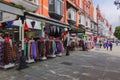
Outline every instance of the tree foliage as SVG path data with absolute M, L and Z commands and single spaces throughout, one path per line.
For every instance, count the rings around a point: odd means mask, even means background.
M 120 40 L 120 26 L 117 26 L 115 29 L 114 36 Z

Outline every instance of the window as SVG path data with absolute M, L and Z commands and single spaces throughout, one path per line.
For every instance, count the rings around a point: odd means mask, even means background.
M 89 13 L 89 8 L 87 4 L 86 7 L 85 11 L 88 13 Z
M 80 4 L 79 7 L 82 8 L 82 0 L 80 0 Z
M 49 12 L 58 13 L 56 14 L 62 15 L 62 1 L 60 0 L 49 0 Z
M 84 18 L 84 14 L 80 14 L 79 17 L 79 24 L 80 22 L 83 26 L 85 23 Z
M 54 12 L 55 10 L 54 4 L 54 0 L 49 0 L 49 12 Z
M 86 13 L 89 13 L 89 5 L 86 1 L 84 4 L 84 8 Z
M 79 23 L 81 23 L 81 15 L 79 15 Z
M 88 21 L 86 21 L 86 26 L 88 26 Z
M 60 0 L 56 0 L 55 5 L 55 9 L 57 14 L 62 15 L 62 2 Z
M 72 8 L 68 9 L 68 19 L 70 19 L 74 21 L 76 21 L 76 10 Z

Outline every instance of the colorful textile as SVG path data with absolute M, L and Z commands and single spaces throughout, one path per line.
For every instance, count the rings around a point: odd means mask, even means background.
M 25 58 L 27 55 L 27 44 L 28 43 L 24 42 L 24 54 Z
M 35 41 L 33 42 L 31 42 L 31 57 L 35 59 L 36 59 L 36 45 Z

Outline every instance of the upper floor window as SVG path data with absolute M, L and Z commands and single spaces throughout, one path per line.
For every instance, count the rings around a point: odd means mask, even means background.
M 82 0 L 80 0 L 80 4 L 79 7 L 82 8 Z
M 83 4 L 85 12 L 88 14 L 89 14 L 89 10 L 90 8 L 88 3 L 86 2 L 84 2 L 84 6 Z
M 56 10 L 56 13 L 61 15 L 62 13 L 62 1 L 60 0 L 56 0 L 55 4 L 56 2 L 55 6 Z
M 54 0 L 49 0 L 49 12 L 54 12 L 55 10 L 55 5 L 54 2 L 55 4 Z
M 62 0 L 49 0 L 49 12 L 53 12 L 58 14 L 61 15 L 62 15 Z
M 81 17 L 83 16 L 79 15 L 79 23 L 81 23 Z
M 70 19 L 74 21 L 76 21 L 76 10 L 72 8 L 69 8 L 68 11 L 68 19 Z
M 84 19 L 85 21 L 84 17 L 85 19 L 84 14 L 80 14 L 79 17 L 79 24 L 80 22 L 83 26 L 85 23 L 85 22 Z

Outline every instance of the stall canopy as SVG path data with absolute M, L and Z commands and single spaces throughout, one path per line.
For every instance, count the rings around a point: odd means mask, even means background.
M 71 26 L 70 33 L 85 33 L 85 29 L 84 26 L 79 25 L 78 27 L 71 25 L 69 26 Z
M 6 2 L 0 0 L 0 11 L 8 12 L 12 14 L 19 15 L 23 16 L 24 15 L 23 10 L 16 6 Z
M 58 26 L 62 28 L 62 27 L 65 28 L 70 28 L 69 25 L 63 22 L 53 19 L 52 19 L 48 17 L 43 16 L 39 14 L 39 15 L 29 12 L 25 12 L 25 15 L 27 19 L 29 19 L 39 21 L 45 22 L 51 24 Z
M 5 1 L 0 1 L 0 20 L 1 24 L 3 22 L 5 22 L 17 19 L 19 15 L 20 16 L 23 16 L 24 14 L 23 10 L 20 8 L 16 6 L 11 4 L 12 3 L 3 2 Z

